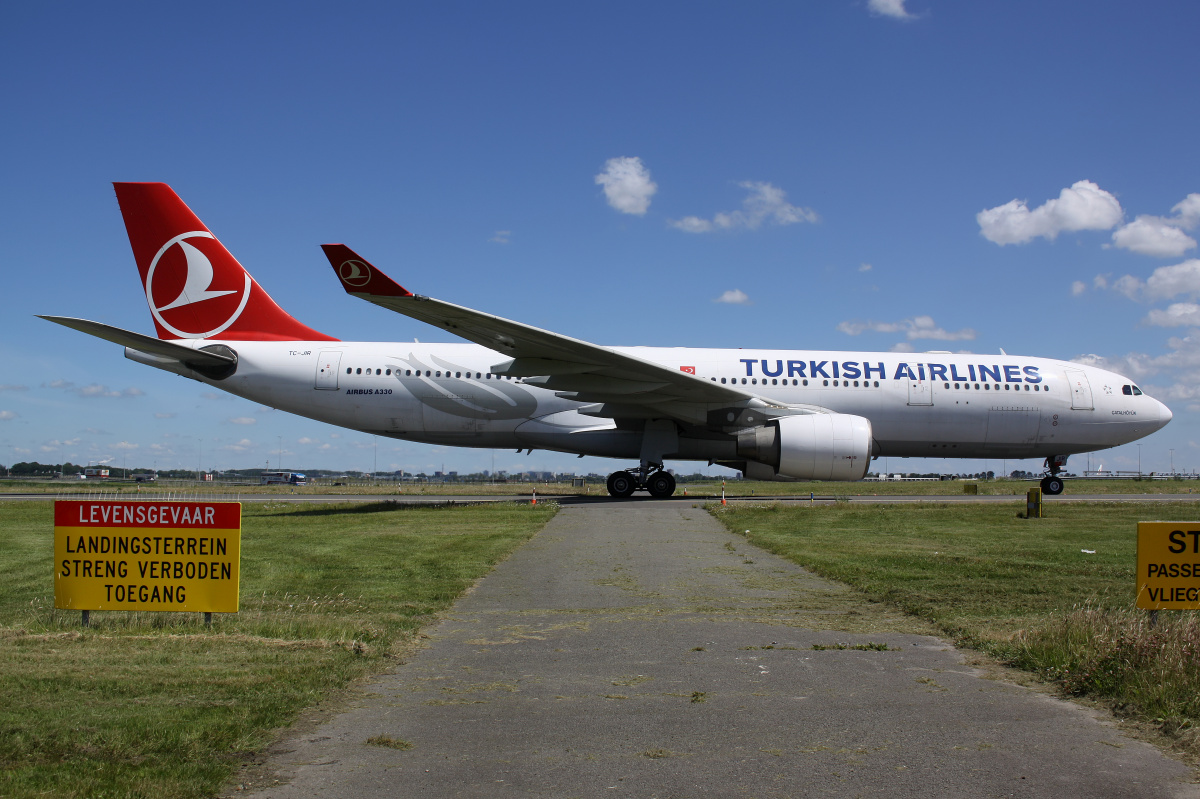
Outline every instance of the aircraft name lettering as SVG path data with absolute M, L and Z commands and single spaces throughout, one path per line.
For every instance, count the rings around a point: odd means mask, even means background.
M 1137 415 L 1137 411 L 1125 410 L 1113 410 L 1111 415 L 1121 415 L 1130 416 Z
M 355 395 L 389 395 L 393 393 L 393 390 L 388 388 L 372 389 L 347 388 L 345 392 L 346 394 Z
M 745 377 L 755 376 L 815 379 L 819 378 L 878 379 L 889 379 L 888 368 L 883 361 L 873 362 L 814 360 L 796 360 L 743 358 L 739 361 L 745 365 Z M 1010 364 L 969 364 L 965 366 L 966 374 L 960 373 L 960 364 L 916 363 L 899 362 L 890 379 L 935 380 L 950 382 L 988 381 L 1014 383 L 1041 383 L 1043 379 L 1039 372 L 1039 367 Z

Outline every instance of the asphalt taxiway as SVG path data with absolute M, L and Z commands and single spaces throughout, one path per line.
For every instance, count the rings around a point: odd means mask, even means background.
M 566 503 L 545 529 L 487 576 L 430 630 L 427 644 L 405 663 L 367 682 L 350 708 L 314 728 L 284 736 L 233 795 L 280 799 L 339 796 L 495 797 L 736 797 L 862 796 L 913 797 L 1198 797 L 1189 770 L 1086 709 L 986 675 L 915 620 L 747 544 L 688 501 Z

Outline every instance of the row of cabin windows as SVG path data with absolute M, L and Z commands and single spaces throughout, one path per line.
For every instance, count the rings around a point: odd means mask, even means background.
M 758 378 L 740 378 L 740 382 L 743 386 L 747 384 L 756 385 L 760 384 Z M 846 387 L 859 387 L 860 381 L 841 380 L 840 385 Z M 791 386 L 809 386 L 809 379 L 801 380 L 791 379 Z M 789 385 L 787 378 L 782 380 L 776 379 L 770 379 L 770 385 Z M 861 387 L 872 387 L 872 381 L 862 380 Z M 738 384 L 738 378 L 729 378 L 728 383 Z M 830 380 L 823 380 L 823 386 L 831 386 Z M 727 379 L 723 377 L 718 380 L 722 384 L 727 384 Z M 839 384 L 839 380 L 832 380 L 832 386 L 837 387 Z M 767 378 L 762 378 L 762 385 L 768 385 Z M 879 381 L 873 381 L 873 386 L 879 388 Z M 711 376 L 710 381 L 717 382 L 718 378 Z
M 996 384 L 982 383 L 974 383 L 974 390 L 1000 390 L 1000 384 Z M 972 384 L 968 383 L 954 383 L 952 388 L 968 390 L 972 388 Z M 1033 391 L 1049 391 L 1049 386 L 1035 384 L 1031 386 Z M 1018 384 L 1014 387 L 1008 383 L 1004 384 L 1004 390 L 1013 390 L 1018 391 L 1022 390 L 1022 385 Z M 1030 384 L 1023 384 L 1025 392 L 1031 390 Z M 943 384 L 946 389 L 951 389 L 951 384 L 947 382 Z
M 373 370 L 369 368 L 365 369 L 347 367 L 346 375 L 392 375 L 393 370 L 389 368 L 383 369 L 377 368 Z M 474 379 L 498 380 L 503 379 L 512 380 L 511 376 L 494 375 L 489 373 L 474 372 Z M 424 377 L 443 377 L 443 371 L 439 371 L 424 370 Z M 403 376 L 410 377 L 414 376 L 414 370 L 409 369 L 403 371 Z M 464 378 L 464 372 L 453 372 L 453 378 Z M 472 379 L 472 372 L 465 372 L 466 379 Z M 446 371 L 444 376 L 448 378 L 452 376 L 451 371 Z M 415 376 L 422 376 L 421 370 L 415 370 Z M 400 376 L 402 371 L 398 369 L 394 371 L 396 376 Z

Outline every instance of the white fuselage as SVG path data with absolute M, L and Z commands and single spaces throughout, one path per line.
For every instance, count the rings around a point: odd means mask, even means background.
M 1162 428 L 1172 416 L 1164 404 L 1137 391 L 1132 381 L 1109 371 L 1057 360 L 1001 355 L 617 347 L 617 351 L 746 391 L 786 405 L 810 405 L 870 419 L 877 454 L 896 457 L 1029 458 L 1093 451 L 1131 442 Z M 579 413 L 589 405 L 490 371 L 506 356 L 473 344 L 226 341 L 239 354 L 236 373 L 225 379 L 208 379 L 182 367 L 172 370 L 264 405 L 366 433 L 442 445 L 495 448 L 536 448 L 607 457 L 638 458 L 642 437 L 641 425 L 620 426 L 611 419 Z M 689 460 L 735 460 L 735 438 L 698 426 L 680 430 L 678 449 L 666 457 Z M 126 357 L 148 362 L 129 350 Z

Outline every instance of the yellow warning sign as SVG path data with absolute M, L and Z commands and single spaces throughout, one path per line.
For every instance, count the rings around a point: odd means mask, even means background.
M 1137 607 L 1152 610 L 1175 610 L 1200 609 L 1200 522 L 1155 522 L 1138 522 L 1137 565 Z
M 128 610 L 237 613 L 239 598 L 241 503 L 231 502 L 84 501 L 55 501 L 55 608 L 82 610 Z

